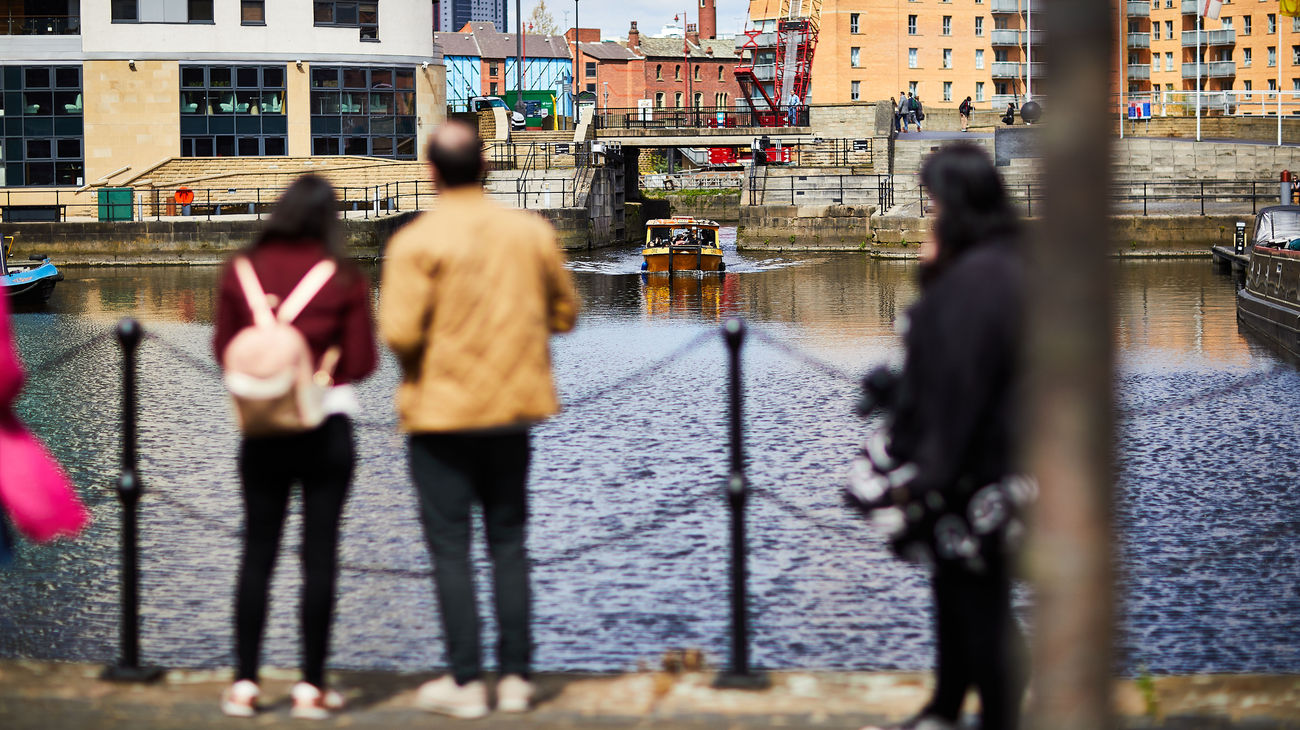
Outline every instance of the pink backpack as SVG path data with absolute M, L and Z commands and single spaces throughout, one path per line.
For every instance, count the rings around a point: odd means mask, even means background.
M 240 428 L 245 435 L 255 437 L 296 433 L 314 429 L 324 420 L 323 401 L 326 390 L 332 385 L 332 373 L 339 356 L 339 347 L 331 347 L 323 357 L 320 367 L 316 368 L 306 339 L 292 323 L 336 271 L 336 263 L 327 258 L 311 268 L 274 312 L 248 258 L 241 257 L 234 259 L 234 269 L 253 316 L 253 324 L 237 332 L 223 354 L 224 381 L 233 399 Z

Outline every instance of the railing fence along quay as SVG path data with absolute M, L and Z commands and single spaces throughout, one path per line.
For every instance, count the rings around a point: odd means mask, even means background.
M 568 414 L 618 393 L 722 337 L 728 353 L 729 390 L 730 472 L 722 491 L 703 490 L 682 504 L 637 523 L 533 561 L 538 566 L 556 566 L 575 560 L 597 549 L 666 528 L 675 519 L 718 504 L 724 496 L 731 513 L 731 660 L 728 668 L 715 679 L 718 686 L 755 688 L 765 686 L 766 676 L 749 666 L 748 648 L 746 546 L 744 516 L 749 495 L 755 495 L 813 527 L 838 535 L 867 529 L 846 506 L 838 516 L 847 520 L 834 523 L 783 497 L 775 488 L 752 489 L 744 474 L 741 367 L 743 346 L 749 338 L 846 386 L 859 386 L 863 375 L 840 368 L 735 318 L 718 329 L 706 329 L 651 363 L 590 392 L 565 399 Z M 155 345 L 186 367 L 218 380 L 222 375 L 214 363 L 196 356 L 153 333 L 146 332 L 134 319 L 123 319 L 115 330 L 102 332 L 26 368 L 38 378 L 66 366 L 116 336 L 123 353 L 122 392 L 122 459 L 116 489 L 122 508 L 121 655 L 116 663 L 105 668 L 104 678 L 119 681 L 151 681 L 160 675 L 159 669 L 140 666 L 137 524 L 137 514 L 142 498 L 149 497 L 185 517 L 236 542 L 242 537 L 227 519 L 218 519 L 188 505 L 183 498 L 160 489 L 145 490 L 144 480 L 137 470 L 136 411 L 137 352 L 142 345 Z M 1127 420 L 1153 417 L 1213 402 L 1271 380 L 1289 369 L 1280 364 L 1195 393 L 1118 410 L 1116 415 Z M 1185 569 L 1209 562 L 1244 557 L 1300 530 L 1300 523 L 1293 520 L 1263 527 L 1247 540 L 1232 540 L 1211 551 L 1183 555 L 1161 563 L 1159 569 Z M 433 572 L 340 562 L 339 570 L 407 579 L 429 579 Z M 394 423 L 357 421 L 357 428 L 392 431 Z

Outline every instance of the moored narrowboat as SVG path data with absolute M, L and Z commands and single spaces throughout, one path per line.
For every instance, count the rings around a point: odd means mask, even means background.
M 1263 209 L 1257 213 L 1245 276 L 1244 287 L 1238 291 L 1237 312 L 1240 324 L 1291 359 L 1300 359 L 1300 206 L 1282 205 Z
M 642 252 L 643 258 L 642 270 L 651 273 L 669 273 L 681 271 L 721 272 L 726 270 L 718 238 L 719 224 L 713 221 L 684 216 L 676 216 L 666 219 L 654 219 L 647 222 L 646 245 Z
M 45 304 L 52 295 L 56 283 L 64 279 L 64 275 L 43 255 L 39 254 L 30 256 L 31 264 L 18 264 L 11 259 L 13 240 L 13 236 L 5 236 L 0 246 L 0 289 L 16 304 Z

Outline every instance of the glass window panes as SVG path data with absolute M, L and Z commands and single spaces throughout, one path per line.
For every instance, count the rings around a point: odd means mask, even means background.
M 403 159 L 415 159 L 416 95 L 414 91 L 414 71 L 409 68 L 377 67 L 345 67 L 315 67 L 312 72 L 311 111 L 312 149 L 314 155 L 367 155 Z
M 213 7 L 213 0 L 188 0 L 188 22 L 213 22 L 214 18 Z
M 241 24 L 248 25 L 257 25 L 265 23 L 265 15 L 264 0 L 241 0 Z
M 4 136 L 2 148 L 4 160 L 3 181 L 7 186 L 78 186 L 84 183 L 84 167 L 82 133 L 83 98 L 80 66 L 3 66 L 0 75 L 0 107 L 3 111 L 0 128 Z
M 181 156 L 234 156 L 284 155 L 287 148 L 287 126 L 285 122 L 285 68 L 281 66 L 181 66 Z
M 112 0 L 111 5 L 111 20 L 115 22 L 133 22 L 138 19 L 137 0 Z

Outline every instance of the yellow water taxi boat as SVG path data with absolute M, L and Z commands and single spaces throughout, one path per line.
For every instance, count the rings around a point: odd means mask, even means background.
M 676 216 L 666 219 L 652 219 L 647 224 L 646 246 L 642 252 L 644 259 L 642 270 L 650 273 L 684 271 L 720 272 L 725 270 L 721 249 L 718 242 L 719 223 L 713 221 L 684 216 Z

